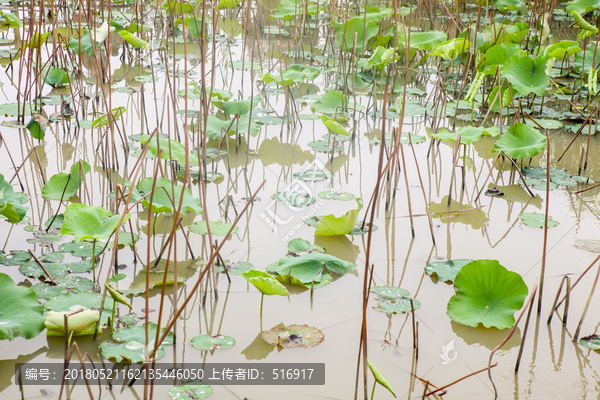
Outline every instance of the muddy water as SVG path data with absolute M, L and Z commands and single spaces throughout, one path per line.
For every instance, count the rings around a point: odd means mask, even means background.
M 314 229 L 301 222 L 305 217 L 333 213 L 338 216 L 355 207 L 355 201 L 320 200 L 316 193 L 332 189 L 351 193 L 367 204 L 375 186 L 379 148 L 368 141 L 381 128 L 381 119 L 357 116 L 352 142 L 340 142 L 341 152 L 332 159 L 327 154 L 314 152 L 307 144 L 328 133 L 320 121 L 302 120 L 291 126 L 271 125 L 262 127 L 258 137 L 238 142 L 232 138 L 221 145 L 229 154 L 207 165 L 226 176 L 222 182 L 208 184 L 205 207 L 211 220 L 224 219 L 223 197 L 230 194 L 239 212 L 245 204 L 242 200 L 266 180 L 257 201 L 239 221 L 240 230 L 222 248 L 223 259 L 251 262 L 259 270 L 285 256 L 289 239 L 300 237 L 326 248 L 327 253 L 357 264 L 357 274 L 343 276 L 324 288 L 294 292 L 290 298 L 266 296 L 260 317 L 261 294 L 240 276 L 218 277 L 219 300 L 208 295 L 205 307 L 202 303 L 203 290 L 196 294 L 176 325 L 176 345 L 167 348 L 163 362 L 215 362 L 326 363 L 325 386 L 213 386 L 215 399 L 348 399 L 354 396 L 361 319 L 363 283 L 367 236 L 314 238 Z M 403 146 L 408 183 L 402 170 L 396 187 L 382 189 L 376 216 L 369 263 L 374 264 L 373 285 L 401 286 L 422 303 L 415 315 L 418 326 L 418 359 L 413 348 L 412 319 L 406 315 L 387 316 L 372 309 L 377 302 L 371 297 L 367 313 L 369 359 L 377 366 L 401 398 L 420 398 L 425 386 L 414 374 L 440 387 L 488 365 L 489 352 L 505 338 L 507 331 L 465 327 L 450 320 L 445 310 L 454 288 L 423 273 L 426 262 L 460 258 L 495 259 L 509 269 L 522 275 L 530 290 L 539 278 L 544 230 L 523 225 L 517 217 L 521 212 L 543 212 L 547 200 L 544 191 L 536 190 L 533 200 L 517 183 L 518 177 L 506 164 L 495 167 L 491 178 L 505 193 L 504 198 L 477 197 L 493 161 L 493 139 L 486 138 L 464 149 L 464 191 L 459 167 L 451 185 L 453 147 L 444 143 L 430 147 L 430 142 Z M 560 224 L 548 231 L 546 274 L 542 314 L 532 315 L 519 373 L 513 373 L 524 324 L 495 356 L 492 375 L 501 399 L 572 398 L 597 398 L 599 356 L 571 341 L 593 280 L 590 275 L 573 294 L 568 326 L 564 329 L 556 317 L 549 327 L 545 322 L 560 280 L 565 273 L 575 278 L 598 254 L 598 189 L 575 196 L 576 189 L 557 189 L 550 192 L 550 216 Z M 52 174 L 68 170 L 72 162 L 82 159 L 94 167 L 78 197 L 84 203 L 112 207 L 107 194 L 130 174 L 137 159 L 124 157 L 122 135 L 115 133 L 113 154 L 102 131 L 78 130 L 59 123 L 49 125 L 44 142 L 34 141 L 26 130 L 4 126 L 0 129 L 17 167 L 36 146 L 19 175 L 29 199 L 31 224 L 39 225 L 56 212 L 59 204 L 41 198 L 41 186 Z M 148 75 L 149 71 L 122 67 L 117 51 L 110 60 L 113 77 L 121 67 L 132 73 L 113 86 L 134 88 L 134 93 L 111 92 L 110 107 L 128 107 L 119 125 L 123 136 L 159 129 L 175 137 L 174 121 L 183 134 L 182 115 L 174 114 L 170 91 L 184 90 L 184 79 L 165 80 L 164 73 L 156 73 L 156 84 L 136 82 L 132 74 Z M 256 74 L 226 68 L 227 52 L 250 61 L 253 54 L 251 37 L 259 36 L 259 44 L 277 58 L 280 51 L 293 51 L 301 42 L 249 30 L 243 48 L 242 22 L 227 18 L 224 31 L 235 36 L 230 49 L 223 46 L 215 57 L 219 69 L 214 86 L 227 88 L 243 100 L 258 92 Z M 44 333 L 34 339 L 0 343 L 0 390 L 4 399 L 21 397 L 12 372 L 15 362 L 62 362 L 65 342 Z M 132 228 L 141 235 L 134 254 L 128 247 L 119 251 L 118 260 L 128 277 L 118 285 L 124 289 L 142 277 L 143 265 L 156 259 L 166 240 L 170 220 L 157 218 L 153 237 L 147 238 L 148 214 L 141 206 L 132 212 Z M 282 323 L 314 325 L 325 333 L 324 343 L 312 349 L 276 349 L 259 339 L 262 331 Z M 493 398 L 492 386 L 485 372 L 449 388 L 446 399 Z M 29 249 L 39 254 L 53 249 L 26 242 L 32 235 L 24 227 L 3 222 L 4 250 Z M 237 342 L 234 348 L 207 353 L 191 348 L 190 339 L 198 334 L 231 335 Z M 296 209 L 271 201 L 272 194 L 285 189 L 303 189 L 318 199 L 313 206 Z M 133 297 L 132 304 L 136 316 L 158 322 L 161 290 L 152 290 L 148 310 L 142 296 Z M 163 321 L 173 314 L 173 304 L 189 294 L 199 274 L 195 272 L 175 293 L 172 286 L 167 287 Z M 292 174 L 311 168 L 326 168 L 336 173 L 332 180 L 311 184 L 298 181 Z M 578 174 L 581 147 L 588 138 L 579 138 L 561 162 L 550 165 Z M 178 232 L 171 258 L 182 268 L 192 260 L 183 234 Z M 422 116 L 405 118 L 402 130 L 425 136 L 433 121 Z M 551 160 L 556 160 L 572 139 L 572 133 L 551 131 Z M 278 116 L 285 115 L 285 94 L 264 94 L 260 108 L 273 108 Z M 22 397 L 58 398 L 60 387 L 25 386 Z M 131 399 L 144 397 L 143 386 L 109 391 L 102 387 L 102 396 Z M 597 139 L 592 136 L 586 176 L 599 180 Z M 110 336 L 105 332 L 96 342 L 89 337 L 75 338 L 82 351 L 100 361 L 96 345 Z M 189 232 L 193 254 L 206 259 L 209 251 L 206 237 Z M 336 77 L 330 73 L 301 88 L 295 97 L 320 90 Z M 582 336 L 596 332 L 599 313 L 592 306 L 582 327 Z M 110 252 L 101 256 L 100 287 L 110 271 Z M 5 101 L 14 101 L 17 92 L 3 76 Z M 9 179 L 14 173 L 13 164 L 4 156 L 0 171 Z M 0 272 L 10 274 L 17 282 L 24 279 L 15 267 L 0 266 Z M 155 386 L 153 398 L 166 398 L 169 386 Z M 143 176 L 153 176 L 156 161 L 145 161 Z M 383 387 L 376 387 L 375 399 L 393 398 Z M 189 78 L 197 81 L 200 69 L 195 59 L 187 66 L 197 73 Z M 425 204 L 433 211 L 433 244 Z M 546 166 L 545 154 L 538 156 L 530 165 Z M 369 96 L 357 96 L 353 102 L 369 106 Z M 188 110 L 199 110 L 199 100 L 188 99 Z M 311 114 L 310 106 L 297 104 L 299 114 Z M 411 236 L 408 195 L 416 234 Z M 82 385 L 73 392 L 79 397 L 89 396 Z M 197 53 L 197 45 L 185 48 L 189 55 Z M 440 357 L 451 342 L 455 350 Z M 176 109 L 183 110 L 186 105 L 180 97 Z M 88 83 L 86 93 L 100 91 Z M 179 42 L 174 49 L 181 54 L 185 50 Z M 175 65 L 184 71 L 184 60 L 178 60 Z M 86 108 L 90 113 L 95 103 L 89 100 Z M 166 61 L 154 53 L 154 63 Z M 48 115 L 60 108 L 47 106 Z M 120 316 L 128 312 L 125 307 L 118 308 Z M 447 207 L 449 193 L 455 201 Z M 230 221 L 236 212 L 228 210 Z M 310 40 L 301 44 L 310 49 Z

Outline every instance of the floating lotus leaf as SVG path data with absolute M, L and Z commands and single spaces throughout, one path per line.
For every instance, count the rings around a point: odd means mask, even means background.
M 27 200 L 27 195 L 23 193 L 15 192 L 11 184 L 4 180 L 4 176 L 0 173 L 0 214 L 5 216 L 12 224 L 20 221 L 24 218 L 28 208 L 23 205 Z
M 116 228 L 122 215 L 112 215 L 112 213 L 102 207 L 88 206 L 84 204 L 77 203 L 66 206 L 64 223 L 61 228 L 62 235 L 74 235 L 76 241 L 86 240 L 84 239 L 104 240 L 108 239 Z M 124 221 L 129 220 L 130 214 L 126 214 Z
M 331 255 L 319 253 L 310 253 L 296 257 L 284 258 L 280 259 L 278 263 L 271 264 L 266 268 L 270 272 L 275 273 L 281 276 L 290 276 L 296 279 L 305 286 L 309 286 L 312 284 L 321 282 L 322 277 L 325 270 L 330 273 L 343 275 L 354 270 L 355 264 L 343 260 Z
M 528 292 L 527 287 L 519 274 L 509 271 L 495 260 L 476 260 L 465 265 L 457 275 L 454 282 L 455 295 L 448 301 L 447 314 L 453 320 L 464 325 L 476 327 L 481 323 L 486 328 L 493 327 L 504 329 L 512 327 L 515 322 L 514 313 L 522 307 Z
M 468 259 L 456 259 L 440 262 L 435 262 L 427 263 L 425 270 L 428 276 L 437 275 L 439 280 L 445 282 L 453 282 L 456 276 L 463 266 L 474 260 Z
M 154 350 L 154 342 L 157 331 L 157 325 L 149 321 L 148 326 L 148 336 L 149 344 L 146 346 L 146 324 L 139 326 L 130 326 L 117 330 L 113 334 L 113 339 L 121 343 L 117 343 L 109 341 L 102 342 L 99 347 L 103 356 L 108 359 L 115 362 L 136 363 L 147 361 L 148 354 Z M 164 347 L 169 346 L 173 344 L 173 333 L 169 332 L 165 339 L 159 347 L 155 355 L 155 359 L 160 359 L 164 354 Z M 165 329 L 161 329 L 161 337 Z
M 457 132 L 451 132 L 446 129 L 441 129 L 436 133 L 431 136 L 443 140 L 451 140 L 455 142 L 458 140 L 458 133 L 461 137 L 460 140 L 460 144 L 469 145 L 479 140 L 483 134 L 486 134 L 494 137 L 499 135 L 498 129 L 495 127 L 477 127 L 469 126 L 460 128 Z
M 510 11 L 518 11 L 523 9 L 525 5 L 524 1 L 518 0 L 498 0 L 494 2 L 494 4 L 499 10 L 503 12 Z
M 532 121 L 533 120 L 527 119 L 526 121 L 526 125 L 536 128 L 538 127 L 538 125 L 545 129 L 550 130 L 562 128 L 563 124 L 561 121 L 549 119 L 536 119 L 537 124 Z
M 210 221 L 211 234 L 217 236 L 226 236 L 233 224 L 229 223 L 224 223 L 220 221 Z M 190 231 L 196 233 L 204 235 L 208 235 L 208 230 L 206 221 L 199 221 L 189 226 Z M 235 234 L 239 230 L 239 226 L 235 226 L 230 234 Z
M 534 93 L 541 97 L 545 94 L 548 83 L 548 76 L 546 73 L 546 63 L 550 57 L 537 57 L 534 59 L 527 55 L 516 55 L 505 62 L 502 66 L 500 74 L 508 80 L 513 88 L 521 95 L 526 96 L 530 93 Z
M 314 103 L 311 107 L 313 111 L 326 114 L 335 114 L 344 111 L 341 107 L 345 107 L 348 106 L 348 102 L 347 97 L 343 94 L 336 90 L 332 90 L 324 94 L 322 98 Z
M 321 71 L 320 68 L 305 65 L 295 64 L 297 65 L 292 65 L 280 74 L 276 72 L 272 74 L 268 72 L 264 74 L 263 79 L 267 84 L 273 82 L 275 82 L 280 85 L 290 85 L 302 82 L 306 79 L 309 80 L 313 80 L 320 75 Z
M 525 225 L 539 228 L 543 228 L 545 224 L 545 215 L 540 213 L 522 213 L 518 216 Z M 558 222 L 554 221 L 549 215 L 548 218 L 548 228 L 558 226 Z
M 318 193 L 318 197 L 326 199 L 332 199 L 336 200 L 349 201 L 354 199 L 356 197 L 352 194 L 347 192 L 338 192 L 334 190 L 329 190 L 331 191 L 325 191 Z
M 211 395 L 213 391 L 212 387 L 208 385 L 199 383 L 189 383 L 181 385 L 169 389 L 168 394 L 171 399 L 178 400 L 193 400 L 202 399 L 207 397 Z
M 584 337 L 582 337 L 579 341 L 580 344 L 585 347 L 592 350 L 600 350 L 600 336 L 595 334 Z
M 358 218 L 358 214 L 363 207 L 362 203 L 360 198 L 356 198 L 358 208 L 349 211 L 344 215 L 340 217 L 336 217 L 332 214 L 324 216 L 320 219 L 315 231 L 315 236 L 329 236 L 342 235 L 351 233 L 354 229 Z
M 30 261 L 22 264 L 19 268 L 19 272 L 28 277 L 44 280 L 49 280 L 47 273 L 35 262 Z M 56 279 L 57 278 L 66 276 L 70 272 L 66 266 L 62 264 L 49 263 L 44 265 L 44 266 L 52 278 Z
M 170 159 L 176 160 L 180 165 L 185 165 L 186 151 L 184 145 L 174 140 L 160 138 L 157 134 L 150 139 L 150 135 L 141 135 L 140 143 L 145 146 L 148 142 L 148 150 L 153 156 L 158 157 L 160 151 L 161 157 L 159 158 L 167 160 Z M 189 156 L 190 162 L 194 161 L 194 157 Z
M 209 336 L 211 335 L 199 335 L 191 338 L 191 345 L 195 348 L 201 350 L 227 349 L 233 347 L 236 343 L 235 339 L 229 336 L 221 335 Z
M 44 307 L 39 304 L 38 298 L 32 289 L 16 285 L 12 279 L 6 274 L 0 273 L 0 301 L 0 340 L 8 339 L 12 341 L 16 337 L 20 336 L 26 339 L 30 339 L 39 335 L 44 329 L 44 319 L 43 315 Z
M 523 159 L 527 157 L 534 157 L 546 147 L 547 143 L 546 137 L 540 133 L 538 130 L 521 123 L 518 123 L 511 126 L 496 142 L 494 146 L 494 151 L 498 152 L 501 151 L 513 158 L 518 159 Z
M 310 194 L 298 192 L 283 191 L 275 193 L 272 197 L 275 200 L 281 201 L 288 205 L 292 206 L 297 207 L 307 206 L 315 203 L 316 199 L 310 196 Z
M 300 238 L 296 238 L 291 240 L 287 245 L 288 251 L 296 254 L 303 252 L 322 252 L 326 251 L 321 246 L 314 245 L 309 242 L 305 240 Z
M 45 309 L 59 312 L 64 311 L 69 312 L 81 309 L 99 309 L 101 304 L 102 295 L 94 292 L 74 293 L 70 292 L 48 300 L 44 304 Z M 105 299 L 104 310 L 101 319 L 101 324 L 105 324 L 108 318 L 111 314 L 111 310 L 113 306 L 113 302 L 112 298 L 108 297 Z
M 412 299 L 412 308 L 411 305 L 411 298 L 407 297 L 403 297 L 397 300 L 382 299 L 374 309 L 381 312 L 389 314 L 405 313 L 412 312 L 413 306 L 415 310 L 419 308 L 421 304 L 418 300 Z
M 15 266 L 20 265 L 32 259 L 32 257 L 30 253 L 26 251 L 18 250 L 14 250 L 7 254 L 0 254 L 0 264 L 8 266 Z
M 66 243 L 60 246 L 59 250 L 63 252 L 67 252 L 71 253 L 74 257 L 92 257 L 93 253 L 93 244 L 89 242 L 83 242 L 71 241 L 73 242 Z
M 324 339 L 324 334 L 319 329 L 305 325 L 297 325 L 292 325 L 286 326 L 283 328 L 275 328 L 265 331 L 262 336 L 265 341 L 274 346 L 280 346 L 284 348 L 304 347 L 306 348 L 315 346 L 321 343 Z
M 165 178 L 157 178 L 156 185 L 153 198 L 152 211 L 156 213 L 166 212 L 170 213 L 179 206 L 179 202 L 183 193 L 182 211 L 188 210 L 193 212 L 198 215 L 202 213 L 202 208 L 198 199 L 194 198 L 190 189 L 184 188 L 180 185 L 175 185 L 173 189 L 173 183 L 169 180 Z M 133 188 L 132 199 L 135 201 L 141 200 L 142 196 L 152 191 L 154 183 L 154 178 L 150 177 L 142 180 L 138 183 L 137 188 L 140 192 Z M 145 208 L 150 208 L 150 195 L 141 201 Z
M 269 295 L 274 295 L 289 296 L 290 294 L 288 290 L 279 282 L 272 276 L 262 271 L 252 270 L 243 273 L 243 277 L 255 286 L 262 294 Z
M 312 141 L 307 144 L 314 150 L 318 152 L 328 153 L 335 152 L 339 152 L 341 148 L 338 146 L 333 146 L 333 141 L 320 140 L 316 141 Z
M 525 178 L 525 182 L 522 181 L 524 180 L 519 179 L 518 182 L 520 185 L 524 185 L 525 183 L 531 188 L 539 189 L 540 190 L 546 190 L 546 187 L 547 183 L 544 179 L 534 178 Z M 549 184 L 549 190 L 553 190 L 557 188 L 558 186 L 557 184 L 551 181 Z
M 312 182 L 319 182 L 324 180 L 333 178 L 334 174 L 326 170 L 313 170 L 309 169 L 298 173 L 294 173 L 294 177 L 303 181 Z
M 69 334 L 76 336 L 90 335 L 94 334 L 96 324 L 100 317 L 99 311 L 88 309 L 81 312 L 68 316 L 68 324 Z M 49 311 L 46 315 L 45 322 L 45 326 L 48 330 L 48 336 L 65 336 L 64 316 L 69 312 L 63 311 L 64 312 Z
M 374 231 L 378 230 L 378 228 L 376 225 L 372 225 L 369 223 L 364 223 L 364 225 L 363 226 L 363 222 L 359 221 L 358 223 L 357 221 L 355 228 L 352 230 L 351 235 L 363 235 L 367 233 L 371 230 Z
M 410 293 L 404 289 L 395 287 L 387 286 L 378 286 L 370 288 L 370 292 L 375 293 L 379 296 L 380 299 L 397 300 L 409 295 Z
M 243 261 L 239 261 L 234 263 L 227 260 L 225 260 L 225 265 L 229 274 L 237 275 L 241 275 L 246 272 L 255 269 L 254 265 L 248 262 Z M 223 266 L 219 263 L 216 267 L 216 272 L 219 273 L 224 272 Z

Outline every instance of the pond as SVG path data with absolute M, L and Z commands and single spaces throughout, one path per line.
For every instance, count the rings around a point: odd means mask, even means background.
M 516 0 L 503 0 L 487 7 L 475 2 L 342 2 L 292 1 L 148 2 L 127 0 L 118 2 L 6 2 L 0 17 L 1 111 L 0 206 L 3 250 L 0 259 L 0 390 L 3 398 L 124 398 L 226 399 L 473 398 L 597 398 L 598 389 L 600 316 L 593 306 L 598 269 L 600 207 L 597 79 L 598 5 L 582 1 L 535 5 Z M 64 375 L 78 376 L 79 360 L 86 358 L 90 381 L 62 382 Z M 153 361 L 156 375 L 130 375 Z M 122 371 L 121 380 L 98 379 L 109 371 Z M 222 380 L 210 380 L 209 371 L 221 371 Z M 190 374 L 206 370 L 201 382 Z M 551 313 L 556 298 L 562 303 Z

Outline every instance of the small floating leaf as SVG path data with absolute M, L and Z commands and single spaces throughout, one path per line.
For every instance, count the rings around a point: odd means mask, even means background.
M 211 335 L 199 335 L 191 339 L 191 345 L 195 348 L 201 350 L 227 349 L 233 347 L 236 343 L 235 339 L 229 336 L 221 335 L 209 336 Z
M 474 260 L 468 259 L 456 259 L 440 262 L 435 262 L 427 263 L 425 268 L 425 272 L 430 276 L 437 275 L 439 280 L 445 282 L 453 282 L 456 276 L 463 266 Z
M 174 400 L 193 400 L 202 399 L 207 397 L 211 395 L 213 391 L 212 387 L 208 385 L 199 383 L 188 383 L 182 385 L 171 388 L 168 392 L 169 397 Z
M 224 223 L 220 221 L 210 221 L 211 234 L 217 236 L 223 236 L 227 235 L 233 224 L 229 223 Z M 199 221 L 189 226 L 190 231 L 200 234 L 204 235 L 208 235 L 208 230 L 206 221 Z M 239 230 L 239 226 L 235 226 L 230 234 L 235 234 Z
M 543 228 L 545 224 L 545 215 L 540 213 L 522 213 L 518 216 L 520 220 L 521 219 L 524 224 L 532 227 Z M 554 221 L 549 215 L 548 218 L 548 228 L 558 226 L 558 222 Z
M 265 341 L 274 346 L 280 346 L 284 348 L 289 348 L 302 347 L 307 348 L 315 346 L 321 343 L 324 339 L 324 335 L 320 329 L 306 325 L 295 325 L 286 326 L 283 328 L 275 328 L 265 331 L 262 336 Z

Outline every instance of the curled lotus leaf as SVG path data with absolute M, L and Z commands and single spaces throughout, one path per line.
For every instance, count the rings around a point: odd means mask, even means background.
M 265 331 L 262 336 L 265 341 L 274 346 L 280 346 L 284 348 L 304 347 L 306 348 L 315 346 L 321 343 L 324 339 L 324 335 L 320 329 L 306 325 L 298 325 L 294 324 L 280 328 L 275 328 Z

